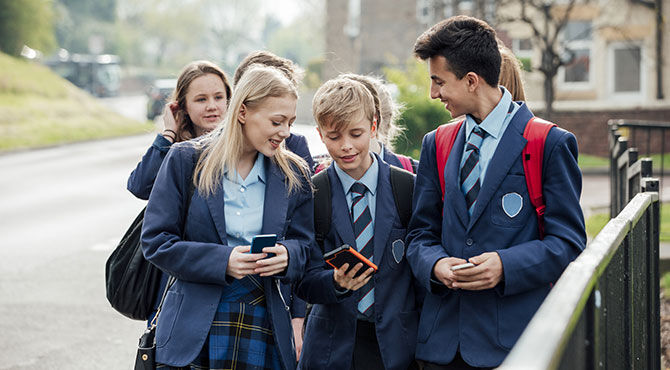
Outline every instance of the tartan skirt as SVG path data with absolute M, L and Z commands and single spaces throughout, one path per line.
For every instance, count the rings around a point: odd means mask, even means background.
M 277 370 L 282 369 L 279 354 L 274 344 L 272 325 L 267 310 L 263 287 L 257 276 L 247 276 L 226 287 L 220 301 L 207 338 L 200 353 L 192 363 L 187 366 L 179 368 L 158 364 L 156 369 L 227 369 L 236 370 L 259 369 Z

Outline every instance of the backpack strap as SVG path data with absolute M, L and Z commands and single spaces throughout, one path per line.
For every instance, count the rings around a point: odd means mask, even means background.
M 326 170 L 322 170 L 311 178 L 315 188 L 314 201 L 314 216 L 315 238 L 322 252 L 324 252 L 324 241 L 330 230 L 331 220 L 332 205 L 330 184 L 327 172 Z
M 445 186 L 445 178 L 444 173 L 447 161 L 454 144 L 456 136 L 465 120 L 460 120 L 462 121 L 449 123 L 441 125 L 437 128 L 435 136 L 436 150 L 437 167 L 441 190 L 442 199 L 444 202 Z
M 412 212 L 412 204 L 414 185 L 414 176 L 411 172 L 397 168 L 393 166 L 390 166 L 390 179 L 394 200 L 399 217 L 404 228 L 407 228 Z
M 396 154 L 396 156 L 400 162 L 404 170 L 405 170 L 411 173 L 415 173 L 412 162 L 409 157 L 400 154 Z
M 532 117 L 528 122 L 525 128 L 523 136 L 528 141 L 522 152 L 523 164 L 526 182 L 531 202 L 536 211 L 538 222 L 540 240 L 545 237 L 544 222 L 545 205 L 542 192 L 542 172 L 544 148 L 546 138 L 549 132 L 556 124 L 536 117 Z

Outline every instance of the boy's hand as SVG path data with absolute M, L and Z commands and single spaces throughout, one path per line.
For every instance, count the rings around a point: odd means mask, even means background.
M 450 267 L 461 264 L 468 262 L 465 260 L 460 258 L 452 257 L 447 257 L 439 260 L 435 265 L 433 269 L 433 275 L 448 288 L 454 289 L 453 283 L 456 280 L 453 272 Z
M 357 263 L 349 272 L 349 263 L 344 263 L 340 269 L 334 269 L 334 279 L 336 283 L 340 288 L 354 291 L 361 288 L 368 282 L 374 271 L 374 269 L 370 268 L 359 276 L 355 278 L 354 277 L 359 270 L 363 267 L 363 263 Z
M 482 290 L 494 288 L 502 280 L 503 274 L 503 266 L 499 255 L 495 252 L 487 252 L 469 259 L 470 262 L 476 265 L 475 267 L 454 271 L 455 281 L 452 287 L 467 290 Z
M 258 254 L 263 255 L 263 259 L 257 260 L 256 263 L 257 267 L 253 270 L 255 274 L 260 274 L 260 276 L 271 276 L 280 273 L 285 270 L 288 265 L 288 252 L 285 246 L 276 243 L 275 246 L 263 248 L 263 253 Z M 273 253 L 276 255 L 266 259 L 268 253 Z

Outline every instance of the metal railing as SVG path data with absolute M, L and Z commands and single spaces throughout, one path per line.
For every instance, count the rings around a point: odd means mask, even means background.
M 628 163 L 634 163 L 637 158 L 638 149 L 644 149 L 639 153 L 643 153 L 647 157 L 653 154 L 660 154 L 660 161 L 654 167 L 659 173 L 660 182 L 659 191 L 662 191 L 665 169 L 665 165 L 664 161 L 666 145 L 666 136 L 670 135 L 670 122 L 624 119 L 613 119 L 608 121 L 610 150 L 610 166 L 612 171 L 616 164 L 611 161 L 630 147 L 635 151 L 635 158 Z M 622 209 L 625 204 L 617 203 L 613 199 L 611 217 L 612 217 Z M 614 198 L 615 193 L 614 188 L 611 193 Z M 615 205 L 618 206 L 616 213 L 614 210 Z M 651 171 L 651 163 L 649 166 L 648 170 Z M 647 176 L 651 176 L 650 172 Z M 616 156 L 612 155 L 614 152 Z
M 580 255 L 576 260 L 569 265 L 543 303 L 502 365 L 500 369 L 660 369 L 660 316 L 658 259 L 659 245 L 659 205 L 657 192 L 645 192 L 636 195 L 617 217 L 613 218 Z
M 629 141 L 611 124 L 610 148 L 611 220 L 579 256 L 568 266 L 547 297 L 500 368 L 507 369 L 660 369 L 659 229 L 659 181 L 652 177 L 652 162 L 649 158 L 638 159 L 638 149 L 628 147 Z

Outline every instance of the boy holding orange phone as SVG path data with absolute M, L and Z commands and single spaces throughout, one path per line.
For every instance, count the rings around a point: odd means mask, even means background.
M 312 249 L 310 265 L 298 287 L 298 295 L 314 305 L 307 321 L 303 350 L 299 365 L 303 369 L 406 369 L 413 365 L 418 318 L 415 282 L 405 256 L 404 238 L 407 230 L 398 213 L 391 182 L 391 167 L 369 150 L 371 140 L 375 138 L 379 107 L 369 89 L 359 81 L 340 77 L 326 82 L 317 92 L 313 101 L 313 111 L 320 136 L 334 162 L 312 179 L 320 192 L 318 176 L 325 176 L 329 184 L 332 226 L 325 236 L 321 248 Z M 413 185 L 413 175 L 403 170 L 398 170 Z M 320 219 L 323 208 L 315 207 L 315 219 Z M 404 197 L 411 197 L 411 193 L 404 193 Z

